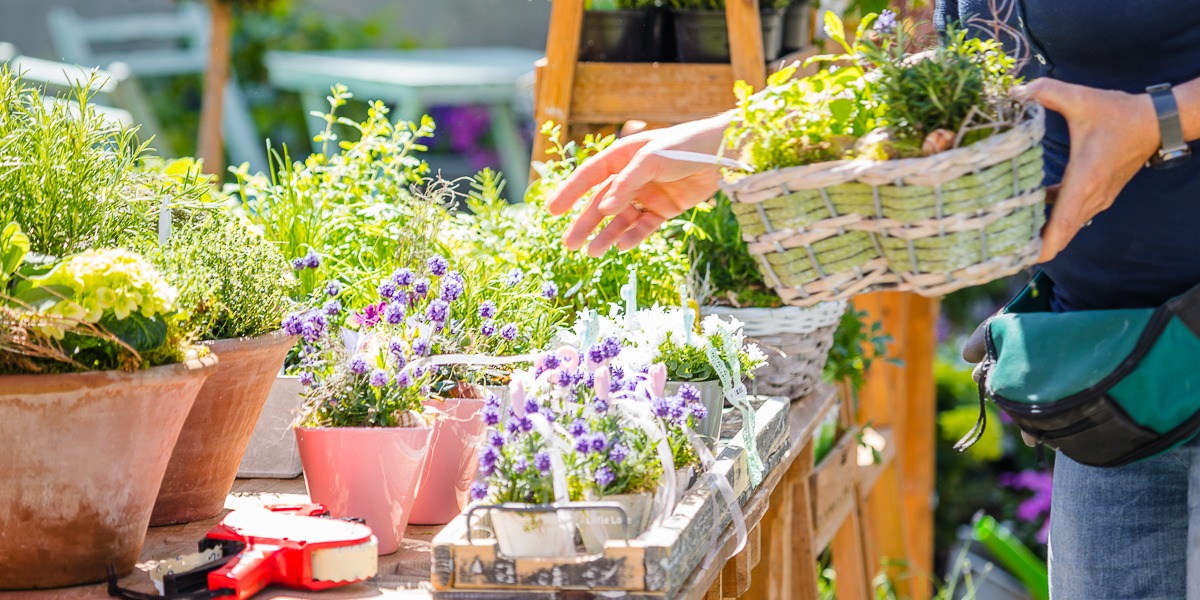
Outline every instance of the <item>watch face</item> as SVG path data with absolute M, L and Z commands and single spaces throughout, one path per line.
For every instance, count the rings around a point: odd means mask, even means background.
M 1191 157 L 1192 153 L 1189 147 L 1185 147 L 1181 149 L 1170 151 L 1161 151 L 1153 156 L 1148 166 L 1158 169 L 1169 169 L 1187 162 Z

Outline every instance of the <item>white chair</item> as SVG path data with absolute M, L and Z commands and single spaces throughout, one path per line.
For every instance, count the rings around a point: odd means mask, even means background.
M 207 10 L 201 2 L 180 3 L 176 12 L 137 14 L 99 18 L 84 18 L 68 8 L 56 7 L 48 15 L 48 25 L 56 51 L 64 60 L 87 66 L 107 67 L 115 63 L 123 63 L 134 77 L 141 79 L 203 73 L 207 63 L 207 50 L 210 38 L 210 22 Z M 234 76 L 230 76 L 223 93 L 222 130 L 230 164 L 250 163 L 251 171 L 267 170 L 265 143 L 257 135 L 248 104 Z M 153 122 L 145 96 L 136 85 L 130 85 L 130 92 L 122 98 L 132 115 L 145 125 L 147 114 Z M 171 155 L 164 138 L 155 144 L 164 155 Z

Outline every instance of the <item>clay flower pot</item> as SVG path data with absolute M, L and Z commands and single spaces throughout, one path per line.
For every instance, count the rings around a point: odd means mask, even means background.
M 313 502 L 325 505 L 335 517 L 362 517 L 378 539 L 380 556 L 398 551 L 410 518 L 433 432 L 433 427 L 331 427 L 311 428 L 297 427 L 295 431 L 309 495 Z
M 0 375 L 0 437 L 6 446 L 0 457 L 0 578 L 0 589 L 22 589 L 66 586 L 104 580 L 106 564 L 114 564 L 120 576 L 130 573 L 140 552 L 152 510 L 171 451 L 200 388 L 217 363 L 217 356 L 135 372 L 100 372 L 54 375 Z
M 409 523 L 425 525 L 441 525 L 450 522 L 470 502 L 469 491 L 478 469 L 477 451 L 486 427 L 481 414 L 485 400 L 472 398 L 450 398 L 443 401 L 430 401 L 425 404 L 444 413 L 434 422 L 429 452 Z
M 172 453 L 151 519 L 152 526 L 198 521 L 220 514 L 234 482 L 239 464 L 271 388 L 287 354 L 296 339 L 277 331 L 257 337 L 216 341 L 206 343 L 222 361 L 201 389 Z

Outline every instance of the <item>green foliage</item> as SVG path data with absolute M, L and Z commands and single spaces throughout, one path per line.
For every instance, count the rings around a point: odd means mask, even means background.
M 551 216 L 545 207 L 551 193 L 578 165 L 613 141 L 613 136 L 600 138 L 588 136 L 582 145 L 562 142 L 560 128 L 547 124 L 541 131 L 550 138 L 553 160 L 534 164 L 541 177 L 530 187 L 524 204 L 511 205 L 500 195 L 504 185 L 494 173 L 484 171 L 478 175 L 466 203 L 466 210 L 454 216 L 449 226 L 448 243 L 455 245 L 457 253 L 503 272 L 517 268 L 540 280 L 554 281 L 560 291 L 558 302 L 570 312 L 621 301 L 620 288 L 628 283 L 631 270 L 637 273 L 639 306 L 678 304 L 678 289 L 686 271 L 686 255 L 679 237 L 659 232 L 638 247 L 623 253 L 613 248 L 600 258 L 592 258 L 584 252 L 567 250 L 560 241 L 580 209 L 560 217 Z M 678 220 L 667 227 L 686 226 L 686 221 Z
M 668 0 L 668 4 L 674 8 L 688 10 L 724 10 L 726 5 L 725 0 Z M 760 8 L 785 8 L 792 4 L 794 0 L 760 0 Z
M 243 219 L 223 211 L 213 211 L 188 223 L 178 224 L 166 245 L 148 244 L 144 253 L 179 291 L 178 309 L 186 315 L 188 328 L 202 341 L 256 336 L 279 329 L 283 317 L 290 307 L 289 296 L 296 283 L 290 267 L 276 246 L 267 240 Z
M 685 234 L 691 268 L 689 275 L 698 298 L 702 304 L 726 305 L 736 307 L 779 307 L 783 302 L 766 284 L 758 265 L 748 251 L 729 200 L 724 194 L 718 194 L 712 201 L 700 204 L 686 216 L 692 226 Z
M 877 321 L 867 325 L 865 321 L 868 315 L 865 311 L 854 310 L 853 306 L 848 306 L 835 333 L 833 343 L 823 373 L 823 378 L 828 382 L 848 381 L 854 390 L 860 390 L 864 384 L 866 371 L 875 360 L 886 357 L 892 337 L 882 331 L 882 323 Z
M 0 290 L 6 289 L 9 281 L 22 264 L 30 249 L 30 240 L 23 232 L 17 222 L 9 222 L 0 234 Z
M 80 85 L 67 99 L 48 98 L 6 68 L 0 66 L 0 223 L 21 222 L 32 252 L 60 257 L 99 247 L 116 247 L 154 237 L 161 207 L 184 208 L 194 204 L 204 192 L 202 187 L 136 168 L 146 146 L 137 143 L 135 132 L 110 122 L 91 105 L 87 86 Z
M 446 214 L 442 205 L 449 192 L 445 186 L 416 195 L 411 187 L 423 182 L 429 167 L 416 155 L 426 149 L 421 141 L 432 136 L 435 124 L 426 116 L 419 124 L 388 119 L 388 110 L 382 102 L 373 102 L 365 120 L 358 122 L 338 116 L 338 111 L 353 96 L 342 86 L 335 86 L 329 98 L 330 112 L 318 115 L 327 125 L 318 139 L 326 150 L 312 155 L 302 162 L 292 162 L 287 154 L 273 156 L 272 175 L 250 175 L 244 167 L 235 171 L 238 181 L 234 196 L 247 217 L 269 241 L 278 244 L 286 259 L 294 261 L 314 252 L 320 259 L 319 267 L 299 270 L 295 299 L 309 298 L 326 282 L 338 278 L 352 287 L 345 300 L 348 306 L 361 306 L 369 294 L 368 281 L 409 263 L 401 253 L 404 248 L 419 254 L 439 252 L 439 238 L 433 235 Z M 333 126 L 339 124 L 348 128 L 358 137 L 354 141 L 340 140 Z M 329 155 L 329 143 L 336 143 L 341 152 Z

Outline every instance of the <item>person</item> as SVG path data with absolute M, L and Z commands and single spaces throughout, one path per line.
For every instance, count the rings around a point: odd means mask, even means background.
M 934 20 L 941 29 L 950 23 L 964 24 L 972 35 L 990 35 L 972 19 L 1004 13 L 1029 43 L 1031 58 L 1022 74 L 1028 83 L 1014 91 L 1048 108 L 1045 179 L 1054 201 L 1043 235 L 1039 265 L 1054 282 L 1053 310 L 1065 311 L 1157 306 L 1200 281 L 1200 156 L 1147 166 L 1165 142 L 1158 111 L 1147 87 L 1170 83 L 1183 136 L 1191 150 L 1200 150 L 1200 12 L 1193 2 L 1090 0 L 1016 0 L 1011 11 L 997 10 L 996 0 L 938 0 Z M 1056 456 L 1049 547 L 1052 598 L 1056 599 L 1200 599 L 1200 444 L 1195 440 L 1168 453 L 1120 468 L 1091 468 Z M 624 251 L 637 245 L 668 220 L 714 195 L 720 177 L 716 165 L 668 158 L 660 151 L 685 151 L 713 155 L 719 153 L 729 113 L 703 120 L 622 138 L 576 170 L 547 205 L 554 214 L 567 213 L 590 189 L 595 191 L 566 234 L 563 243 L 598 256 L 614 245 Z

